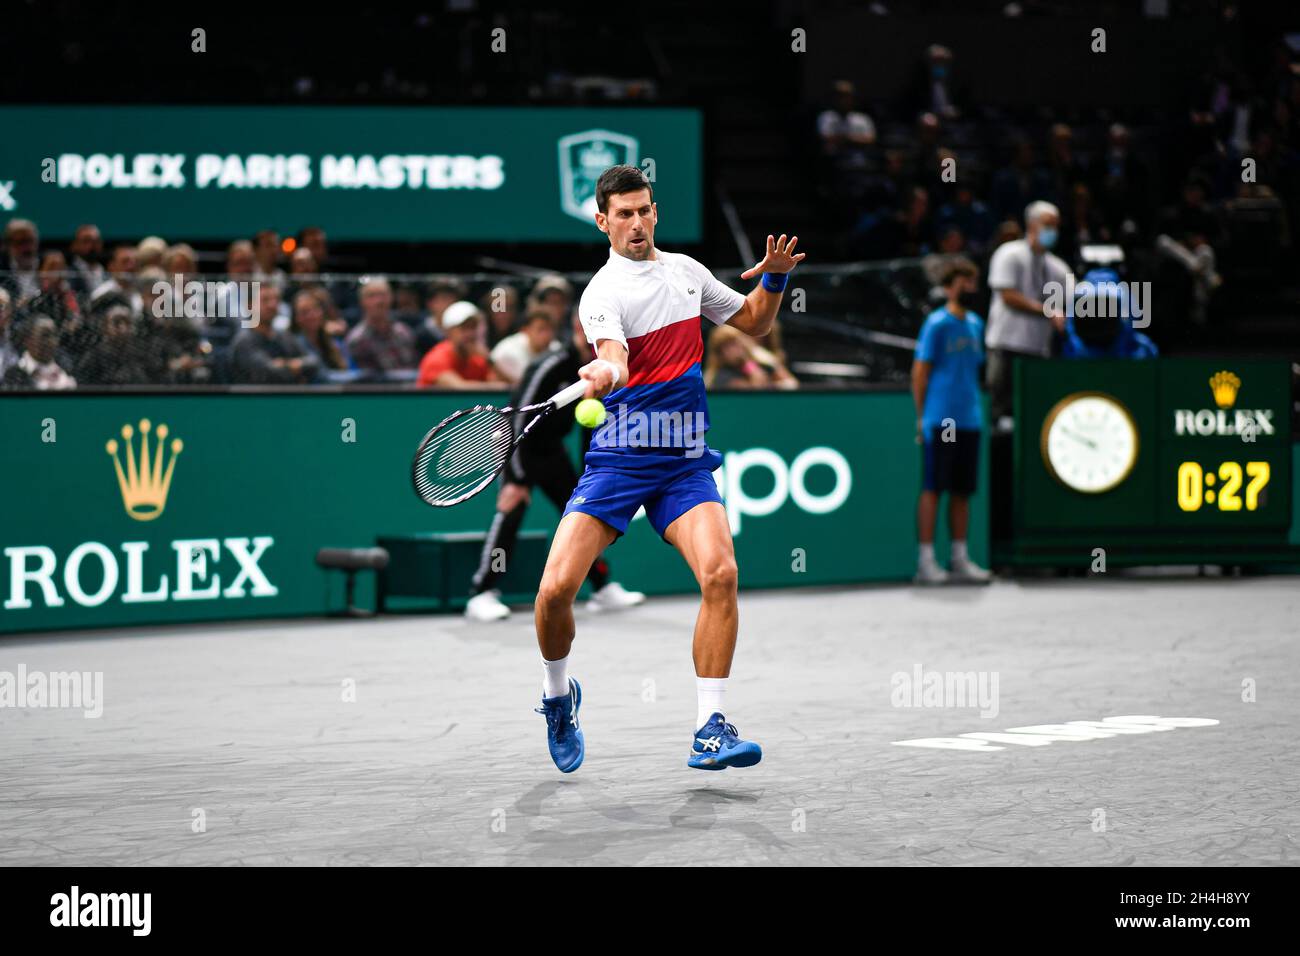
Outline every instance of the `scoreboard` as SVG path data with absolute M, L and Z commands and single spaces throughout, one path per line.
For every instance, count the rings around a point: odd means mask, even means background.
M 1077 564 L 1091 561 L 1096 548 L 1104 549 L 1107 564 L 1213 563 L 1237 564 L 1300 560 L 1300 549 L 1288 539 L 1293 523 L 1292 483 L 1291 372 L 1288 361 L 1210 359 L 1162 359 L 1147 361 L 1018 361 L 1015 372 L 1015 410 L 1011 486 L 991 490 L 1011 496 L 1010 536 L 995 543 L 995 559 L 1006 564 Z

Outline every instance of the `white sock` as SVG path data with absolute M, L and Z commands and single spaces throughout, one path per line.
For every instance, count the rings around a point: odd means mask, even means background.
M 543 698 L 550 698 L 564 696 L 570 692 L 567 673 L 567 666 L 568 656 L 555 661 L 542 661 L 545 670 L 543 688 Z
M 696 729 L 703 727 L 715 711 L 725 714 L 724 701 L 727 678 L 706 678 L 697 676 L 697 716 Z
M 921 564 L 933 564 L 935 560 L 934 546 L 932 542 L 930 543 L 921 543 L 919 546 L 919 559 Z
M 954 561 L 968 561 L 967 544 L 965 539 L 953 539 L 951 543 L 951 559 Z

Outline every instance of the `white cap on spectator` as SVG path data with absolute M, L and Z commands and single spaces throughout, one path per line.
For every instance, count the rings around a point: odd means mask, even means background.
M 479 317 L 481 313 L 478 307 L 471 302 L 460 300 L 448 306 L 443 312 L 441 318 L 441 323 L 444 329 L 450 329 L 458 326 L 470 319 Z

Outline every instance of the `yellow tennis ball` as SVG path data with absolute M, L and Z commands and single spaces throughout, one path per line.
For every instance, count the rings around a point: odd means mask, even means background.
M 599 399 L 589 398 L 579 402 L 575 409 L 575 417 L 578 423 L 589 428 L 595 428 L 601 425 L 606 417 L 606 408 Z

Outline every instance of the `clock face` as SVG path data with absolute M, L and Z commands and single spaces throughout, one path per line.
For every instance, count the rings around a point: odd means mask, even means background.
M 1046 417 L 1042 431 L 1042 452 L 1048 470 L 1067 487 L 1084 494 L 1098 494 L 1114 488 L 1126 478 L 1136 462 L 1138 449 L 1137 428 L 1129 412 L 1116 398 L 1100 393 L 1077 393 L 1061 400 Z

